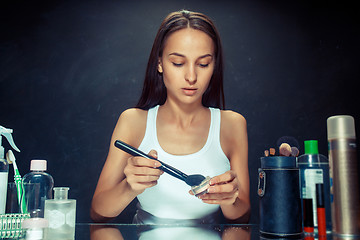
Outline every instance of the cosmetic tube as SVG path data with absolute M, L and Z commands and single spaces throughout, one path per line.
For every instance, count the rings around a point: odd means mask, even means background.
M 304 231 L 305 235 L 312 235 L 314 232 L 314 227 L 313 208 L 313 199 L 311 198 L 304 198 L 303 201 L 303 221 Z
M 316 184 L 316 194 L 317 210 L 318 228 L 318 235 L 319 237 L 323 237 L 326 236 L 326 218 L 325 209 L 324 192 L 323 188 L 324 188 L 323 184 Z

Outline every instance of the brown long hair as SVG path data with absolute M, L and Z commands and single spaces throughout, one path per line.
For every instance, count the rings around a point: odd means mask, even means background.
M 223 86 L 223 56 L 221 42 L 219 34 L 212 21 L 205 15 L 201 13 L 184 10 L 170 13 L 163 21 L 156 35 L 150 55 L 146 71 L 142 93 L 136 107 L 142 109 L 147 110 L 155 106 L 164 104 L 167 97 L 166 87 L 163 82 L 162 75 L 158 71 L 158 63 L 159 59 L 162 55 L 164 44 L 168 36 L 174 32 L 186 28 L 191 28 L 202 31 L 211 37 L 215 46 L 215 64 L 214 71 L 207 89 L 202 96 L 202 104 L 206 107 L 213 107 L 223 109 L 225 108 L 225 104 Z

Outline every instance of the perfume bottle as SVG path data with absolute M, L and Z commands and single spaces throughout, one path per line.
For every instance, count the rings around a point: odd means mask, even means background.
M 69 187 L 54 187 L 54 199 L 49 199 L 45 201 L 45 219 L 49 220 L 48 237 L 51 239 L 74 239 L 75 235 L 75 230 L 76 208 L 76 200 L 72 199 L 68 199 L 68 195 Z

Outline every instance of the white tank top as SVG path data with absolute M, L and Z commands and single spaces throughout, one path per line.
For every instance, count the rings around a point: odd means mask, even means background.
M 146 153 L 153 149 L 157 151 L 158 155 L 158 159 L 170 165 L 187 174 L 201 174 L 204 176 L 214 177 L 230 170 L 230 163 L 223 151 L 220 144 L 220 125 L 221 115 L 219 109 L 209 108 L 211 112 L 211 122 L 207 140 L 202 149 L 195 153 L 187 155 L 173 155 L 166 152 L 162 149 L 157 138 L 156 121 L 159 105 L 148 110 L 145 136 L 139 147 L 140 150 Z M 160 178 L 157 185 L 147 189 L 137 197 L 142 209 L 159 218 L 180 219 L 198 219 L 215 212 L 219 209 L 219 205 L 206 204 L 196 197 L 189 194 L 190 187 L 184 182 L 165 173 Z

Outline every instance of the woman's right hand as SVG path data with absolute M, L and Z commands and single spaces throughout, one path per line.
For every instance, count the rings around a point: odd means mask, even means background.
M 128 160 L 126 165 L 124 169 L 124 173 L 126 177 L 126 180 L 131 189 L 138 194 L 142 193 L 146 188 L 152 187 L 156 185 L 159 178 L 163 173 L 159 168 L 162 164 L 158 161 L 141 157 L 130 157 Z M 149 153 L 150 156 L 157 158 L 157 154 L 155 150 L 151 150 Z

